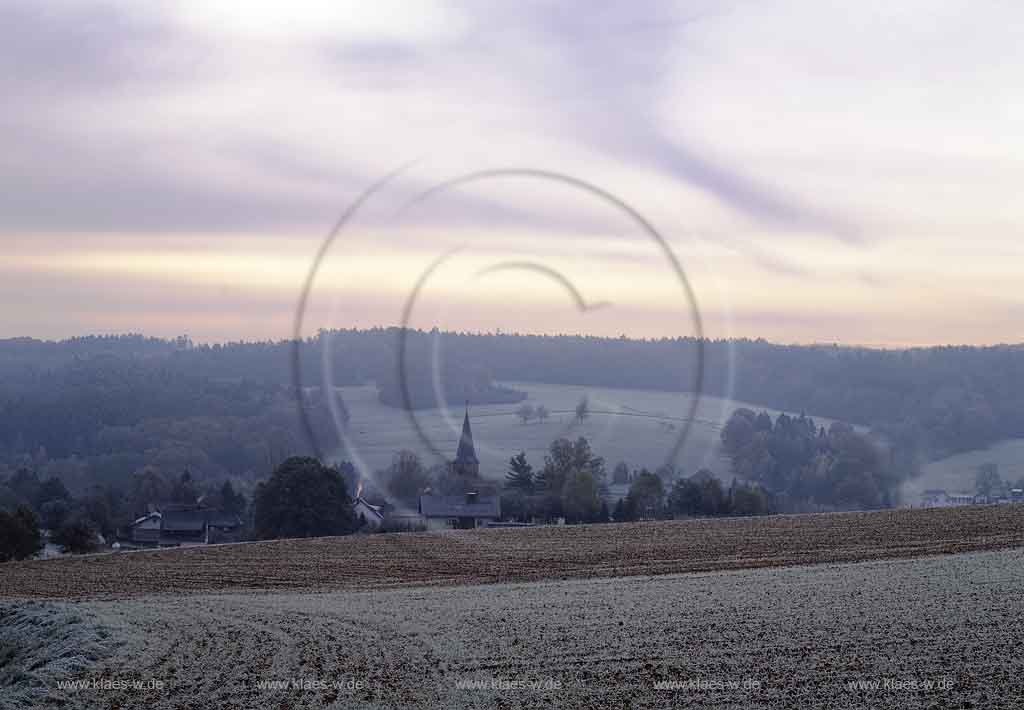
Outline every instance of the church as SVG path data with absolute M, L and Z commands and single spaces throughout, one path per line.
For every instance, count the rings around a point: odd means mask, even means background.
M 419 497 L 419 512 L 426 524 L 428 530 L 459 529 L 469 529 L 487 526 L 500 520 L 500 496 L 496 493 L 483 492 L 477 489 L 484 487 L 479 475 L 480 463 L 476 453 L 467 405 L 455 458 L 450 463 L 452 472 L 466 482 L 464 493 L 457 495 L 435 495 L 427 492 Z

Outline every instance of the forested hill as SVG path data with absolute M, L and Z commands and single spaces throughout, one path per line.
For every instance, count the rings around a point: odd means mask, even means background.
M 977 448 L 1003 438 L 1024 436 L 1024 348 L 1014 345 L 983 347 L 960 346 L 887 350 L 833 346 L 800 346 L 772 344 L 762 340 L 704 341 L 704 392 L 792 412 L 803 411 L 870 427 L 888 436 L 900 451 L 926 458 Z M 444 354 L 470 364 L 483 364 L 497 380 L 535 380 L 555 383 L 687 391 L 693 389 L 700 347 L 695 339 L 638 340 L 576 336 L 545 336 L 444 334 Z
M 235 422 L 233 434 L 255 434 L 256 420 L 272 408 L 277 413 L 272 427 L 294 447 L 296 432 L 285 426 L 285 401 L 291 381 L 291 346 L 289 341 L 195 345 L 185 337 L 169 340 L 133 336 L 89 337 L 53 342 L 25 339 L 0 340 L 0 450 L 6 458 L 46 446 L 52 455 L 112 454 L 117 446 L 108 442 L 144 421 L 203 417 Z M 795 413 L 802 411 L 872 427 L 889 435 L 902 449 L 936 455 L 979 447 L 1001 438 L 1024 436 L 1024 351 L 1018 346 L 925 348 L 891 351 L 829 346 L 789 346 L 749 340 L 706 341 L 704 391 Z M 484 392 L 491 380 L 528 380 L 556 383 L 687 391 L 693 386 L 699 344 L 693 339 L 638 340 L 576 336 L 441 333 L 442 372 L 453 395 L 464 389 Z M 335 384 L 378 382 L 383 393 L 395 391 L 398 329 L 340 330 L 330 333 L 328 362 Z M 420 376 L 431 353 L 434 333 L 409 332 L 406 347 L 414 389 L 429 380 Z M 303 343 L 302 362 L 308 385 L 319 385 L 325 337 Z M 247 466 L 256 462 L 256 453 L 246 457 Z

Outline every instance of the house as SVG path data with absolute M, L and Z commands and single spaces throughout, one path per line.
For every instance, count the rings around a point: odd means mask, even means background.
M 424 520 L 428 530 L 457 529 L 469 529 L 486 526 L 500 520 L 500 497 L 496 495 L 483 496 L 475 492 L 469 492 L 462 495 L 443 496 L 431 495 L 420 496 L 420 514 Z
M 236 515 L 213 509 L 205 509 L 198 506 L 165 504 L 152 506 L 150 512 L 129 524 L 122 538 L 122 544 L 138 547 L 165 547 L 237 541 L 242 525 L 241 519 Z
M 923 491 L 921 495 L 921 507 L 927 508 L 936 507 L 944 507 L 949 505 L 947 493 L 944 489 L 929 489 Z
M 921 497 L 921 507 L 929 508 L 932 507 L 947 507 L 968 505 L 983 504 L 988 502 L 988 498 L 983 496 L 976 496 L 975 494 L 962 492 L 950 493 L 943 489 L 930 489 L 922 492 Z
M 383 524 L 385 517 L 380 506 L 376 506 L 368 502 L 361 496 L 357 496 L 353 503 L 353 511 L 357 520 L 360 519 L 365 520 L 367 527 L 378 528 Z
M 476 454 L 467 406 L 455 458 L 451 463 L 451 471 L 464 481 L 465 493 L 457 495 L 436 495 L 428 492 L 419 497 L 418 512 L 428 530 L 451 529 L 466 529 L 485 526 L 501 520 L 500 497 L 497 493 L 482 491 L 483 485 L 479 478 L 479 460 Z
M 128 525 L 124 538 L 126 542 L 141 546 L 158 546 L 162 525 L 162 515 L 157 511 L 151 511 Z
M 975 494 L 969 493 L 952 493 L 948 495 L 948 505 L 952 506 L 973 505 L 976 503 Z

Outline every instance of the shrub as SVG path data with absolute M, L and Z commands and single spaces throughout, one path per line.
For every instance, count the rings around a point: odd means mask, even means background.
M 19 560 L 34 556 L 42 548 L 42 544 L 37 516 L 27 507 L 22 505 L 17 508 L 13 514 L 0 510 L 0 561 Z

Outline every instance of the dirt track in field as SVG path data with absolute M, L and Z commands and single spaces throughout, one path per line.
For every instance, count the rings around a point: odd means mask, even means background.
M 242 591 L 331 591 L 648 575 L 915 557 L 960 552 L 995 550 L 1024 546 L 1024 505 L 953 508 L 644 523 L 323 538 L 123 553 L 6 564 L 0 570 L 0 597 L 67 599 L 132 597 L 142 595 Z

